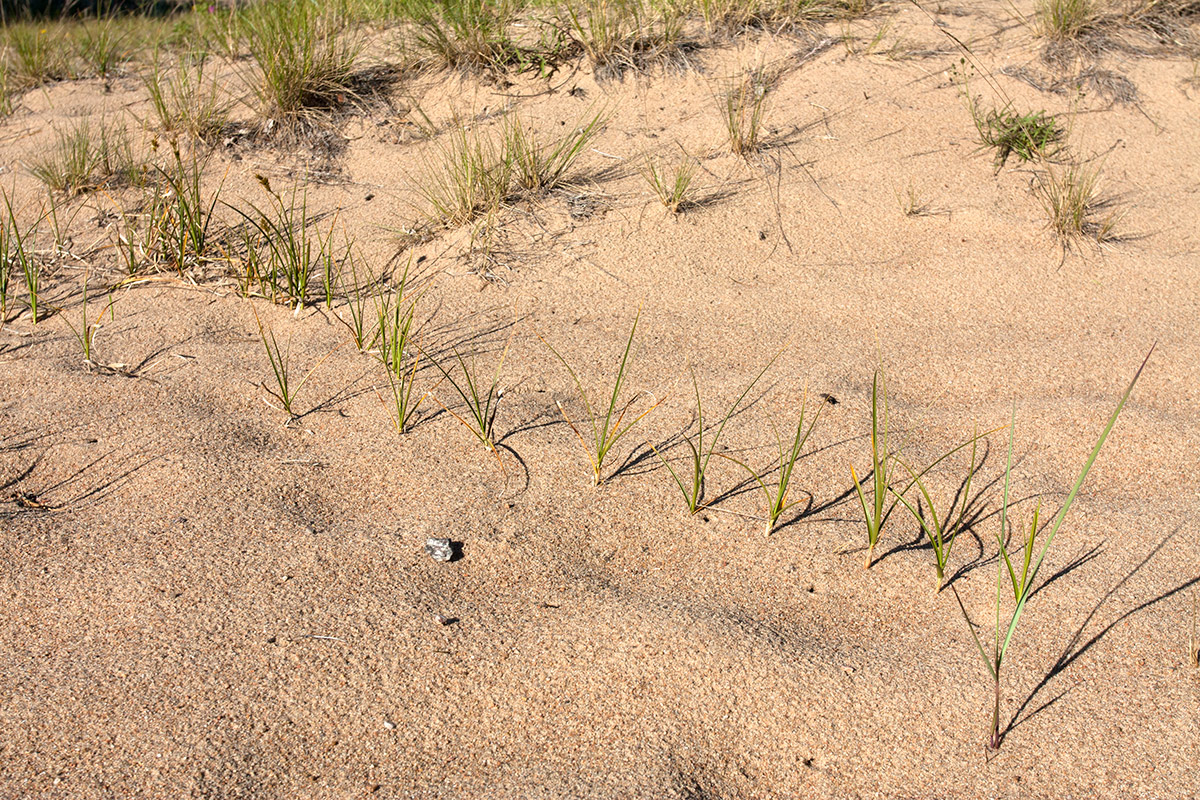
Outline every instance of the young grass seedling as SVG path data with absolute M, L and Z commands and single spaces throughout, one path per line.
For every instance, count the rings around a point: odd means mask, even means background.
M 367 326 L 367 301 L 373 297 L 370 282 L 365 288 L 360 278 L 357 259 L 352 250 L 348 249 L 346 260 L 349 267 L 350 278 L 348 285 L 342 273 L 338 273 L 337 280 L 341 287 L 343 296 L 346 301 L 346 310 L 349 316 L 348 320 L 335 311 L 335 316 L 350 332 L 357 350 L 361 353 L 370 348 L 374 342 L 373 337 L 378 335 L 378 328 L 372 329 Z
M 765 533 L 769 536 L 774 530 L 783 513 L 802 501 L 796 500 L 788 500 L 794 468 L 808 438 L 819 419 L 822 408 L 819 409 L 806 430 L 804 426 L 807 402 L 807 389 L 805 389 L 799 418 L 790 445 L 787 445 L 772 421 L 772 427 L 776 436 L 778 452 L 777 460 L 770 471 L 760 474 L 743 462 L 725 454 L 718 454 L 746 469 L 763 491 L 767 502 L 766 528 Z M 769 486 L 763 476 L 776 469 L 780 475 L 775 486 Z
M 897 461 L 909 474 L 912 480 L 908 487 L 916 486 L 925 502 L 925 509 L 921 510 L 919 500 L 916 506 L 909 502 L 904 493 L 892 492 L 914 517 L 928 538 L 934 551 L 936 571 L 936 592 L 940 593 L 944 585 L 946 568 L 956 536 L 961 531 L 966 512 L 972 501 L 970 490 L 976 470 L 977 443 L 981 437 L 977 432 L 971 439 L 971 458 L 965 483 L 960 494 L 956 494 L 942 516 L 937 513 L 936 506 L 922 477 L 930 468 L 918 473 L 903 460 L 897 457 Z M 965 445 L 961 445 L 940 458 L 939 462 Z M 955 509 L 960 497 L 962 501 L 955 518 Z
M 722 433 L 727 423 L 735 414 L 738 408 L 752 389 L 783 352 L 781 349 L 767 363 L 748 385 L 721 419 L 711 440 L 706 449 L 704 438 L 706 426 L 698 384 L 694 370 L 691 371 L 696 401 L 698 430 L 694 442 L 691 436 L 684 436 L 684 440 L 692 453 L 689 461 L 690 473 L 681 475 L 682 469 L 678 472 L 656 447 L 651 446 L 667 468 L 684 498 L 689 513 L 695 515 L 703 506 L 703 497 L 705 486 L 705 475 L 708 464 L 717 447 Z M 684 480 L 685 475 L 688 479 L 686 484 Z
M 1000 712 L 1002 667 L 1024 609 L 1031 596 L 1038 571 L 1051 544 L 1093 464 L 1131 394 L 1154 349 L 1153 345 L 1127 388 L 1099 437 L 1063 505 L 1046 531 L 1037 557 L 1031 557 L 1037 535 L 1036 516 L 1029 535 L 1023 538 L 1026 550 L 1020 576 L 1013 570 L 1008 548 L 1009 529 L 1008 525 L 1009 491 L 1012 463 L 1013 440 L 1015 431 L 1015 405 L 1010 430 L 1000 525 L 997 541 L 1003 558 L 998 559 L 996 590 L 994 636 L 990 655 L 985 648 L 956 589 L 952 586 L 958 604 L 992 680 L 994 700 L 988 745 L 993 751 L 1001 747 Z M 1009 580 L 1014 596 L 1014 604 L 1007 626 L 1001 627 L 1001 596 L 1006 567 Z
M 268 402 L 267 405 L 278 408 L 288 414 L 288 424 L 298 418 L 293 408 L 295 397 L 319 366 L 336 351 L 336 347 L 323 357 L 297 382 L 292 384 L 290 366 L 290 358 L 291 338 L 289 337 L 286 348 L 280 348 L 272 328 L 263 324 L 255 308 L 253 309 L 261 340 L 267 353 L 275 381 L 275 388 L 268 387 L 264 381 L 260 386 L 280 403 L 282 407 L 277 407 Z
M 609 402 L 602 418 L 596 414 L 586 391 L 576 372 L 562 355 L 540 335 L 541 340 L 568 371 L 586 411 L 587 421 L 590 426 L 591 441 L 586 440 L 578 427 L 565 410 L 561 402 L 556 403 L 561 414 L 580 442 L 590 462 L 594 486 L 599 486 L 604 480 L 603 468 L 605 460 L 614 445 L 647 415 L 661 404 L 665 398 L 654 401 L 653 395 L 651 405 L 631 420 L 625 421 L 626 415 L 641 396 L 636 395 L 624 404 L 620 406 L 620 397 L 630 362 L 636 330 L 640 317 L 639 309 L 630 332 L 613 385 Z
M 434 395 L 439 404 L 474 435 L 483 445 L 499 459 L 494 434 L 494 422 L 504 390 L 500 385 L 500 377 L 516 326 L 507 340 L 490 382 L 486 385 L 481 377 L 476 375 L 474 356 L 467 362 L 456 348 L 451 348 L 462 377 L 458 380 L 436 359 L 428 358 L 463 401 L 467 409 L 467 418 L 462 417 L 443 403 Z
M 27 292 L 27 302 L 34 325 L 38 323 L 41 312 L 40 293 L 42 262 L 33 251 L 32 246 L 38 235 L 41 223 L 46 217 L 44 210 L 29 227 L 23 228 L 18 220 L 7 192 L 0 191 L 4 204 L 5 218 L 0 220 L 0 256 L 3 260 L 0 269 L 3 273 L 0 279 L 3 289 L 0 295 L 4 317 L 6 316 L 10 289 L 10 278 L 15 267 L 23 276 Z
M 774 89 L 776 77 L 764 67 L 759 67 L 738 78 L 728 80 L 718 96 L 719 107 L 724 121 L 732 153 L 741 156 L 747 156 L 757 151 L 761 143 L 761 134 L 768 108 L 768 99 Z
M 83 355 L 83 363 L 88 372 L 99 366 L 93 357 L 94 341 L 104 317 L 106 311 L 109 315 L 111 320 L 115 320 L 115 314 L 113 310 L 114 298 L 110 290 L 108 297 L 108 302 L 105 308 L 95 320 L 89 322 L 88 315 L 87 291 L 88 285 L 88 272 L 84 273 L 81 306 L 82 319 L 80 328 L 76 328 L 64 314 L 63 318 L 80 344 Z
M 874 550 L 878 542 L 882 527 L 895 505 L 895 499 L 889 506 L 886 501 L 891 481 L 890 475 L 892 455 L 888 447 L 888 411 L 885 375 L 878 370 L 873 381 L 871 403 L 872 504 L 868 506 L 864 491 L 853 465 L 849 467 L 864 516 L 868 545 L 865 561 L 865 568 L 869 569 L 872 564 Z M 882 393 L 882 420 L 880 412 L 880 397 Z

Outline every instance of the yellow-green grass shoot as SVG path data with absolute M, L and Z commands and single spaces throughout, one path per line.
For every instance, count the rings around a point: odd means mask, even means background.
M 289 337 L 286 347 L 281 348 L 271 327 L 265 326 L 257 313 L 257 309 L 253 309 L 261 340 L 268 357 L 274 379 L 274 386 L 269 386 L 264 382 L 260 383 L 261 388 L 280 403 L 279 408 L 264 400 L 269 405 L 285 412 L 288 416 L 288 423 L 300 416 L 294 412 L 294 404 L 296 396 L 316 370 L 336 351 L 336 347 L 318 361 L 299 381 L 293 382 L 290 362 L 291 338 Z
M 869 569 L 872 565 L 874 550 L 878 542 L 881 530 L 895 505 L 895 499 L 889 506 L 887 499 L 891 482 L 891 463 L 893 455 L 889 450 L 888 407 L 885 375 L 877 370 L 873 381 L 871 399 L 871 434 L 870 441 L 872 461 L 872 503 L 868 505 L 864 490 L 854 467 L 850 466 L 852 477 L 864 517 L 868 544 L 864 566 Z M 882 415 L 880 399 L 882 395 Z
M 990 749 L 998 749 L 1002 743 L 1000 724 L 1001 678 L 1006 656 L 1024 610 L 1033 592 L 1036 578 L 1045 556 L 1106 440 L 1117 421 L 1154 350 L 1152 346 L 1129 384 L 1093 448 L 1063 505 L 1044 533 L 1039 535 L 1036 526 L 1037 511 L 1030 535 L 1024 537 L 1025 554 L 1020 575 L 1013 569 L 1009 546 L 1009 496 L 1015 428 L 1015 405 L 1012 413 L 999 532 L 996 537 L 1002 557 L 998 559 L 996 587 L 994 635 L 990 654 L 985 648 L 956 590 L 951 587 L 993 684 L 993 706 L 988 743 Z M 1014 596 L 1014 604 L 1006 626 L 1001 624 L 1001 604 L 1003 584 L 1006 575 Z M 1035 558 L 1031 555 L 1038 537 L 1042 543 Z
M 115 299 L 111 291 L 108 294 L 108 300 L 107 304 L 98 317 L 90 321 L 88 317 L 88 272 L 84 273 L 81 303 L 81 322 L 80 327 L 76 327 L 65 314 L 61 315 L 79 343 L 82 351 L 84 368 L 90 371 L 98 366 L 94 358 L 94 343 L 105 313 L 109 314 L 110 320 L 115 320 L 115 313 L 113 307 Z
M 451 349 L 460 374 L 457 380 L 452 373 L 454 365 L 448 369 L 436 359 L 426 355 L 428 359 L 442 375 L 466 406 L 465 416 L 454 411 L 434 395 L 438 403 L 470 432 L 482 445 L 499 459 L 494 432 L 495 419 L 504 390 L 500 383 L 501 372 L 510 347 L 513 333 L 510 333 L 490 380 L 485 383 L 484 377 L 477 374 L 474 356 L 465 359 L 456 347 Z
M 696 401 L 698 430 L 694 442 L 691 436 L 684 436 L 684 441 L 690 451 L 690 457 L 687 461 L 690 470 L 686 471 L 681 467 L 678 472 L 656 447 L 651 447 L 663 462 L 681 493 L 690 514 L 694 515 L 704 506 L 705 478 L 708 464 L 717 447 L 726 425 L 753 388 L 783 352 L 779 350 L 767 363 L 746 387 L 721 419 L 710 441 L 705 446 L 705 420 L 698 382 L 693 368 L 691 372 Z
M 4 275 L 0 280 L 3 286 L 2 300 L 5 316 L 9 304 L 11 277 L 15 267 L 23 276 L 26 288 L 26 300 L 33 323 L 37 324 L 42 314 L 42 304 L 40 300 L 40 291 L 43 263 L 33 249 L 40 231 L 42 221 L 47 217 L 43 210 L 32 223 L 25 227 L 19 222 L 10 197 L 5 191 L 0 190 L 0 195 L 4 202 L 5 217 L 0 222 L 0 256 L 3 260 Z
M 772 427 L 776 438 L 777 456 L 770 470 L 760 474 L 744 462 L 726 454 L 718 454 L 737 464 L 747 471 L 763 492 L 767 503 L 765 534 L 769 536 L 775 529 L 781 516 L 791 508 L 799 504 L 801 500 L 789 500 L 795 466 L 812 431 L 820 417 L 823 401 L 806 429 L 804 424 L 807 410 L 807 389 L 805 389 L 799 417 L 789 445 L 772 420 Z M 766 477 L 778 470 L 778 480 L 773 484 L 768 484 Z
M 972 502 L 971 487 L 977 468 L 977 442 L 994 430 L 981 435 L 976 431 L 972 438 L 938 458 L 933 464 L 918 473 L 908 463 L 898 456 L 894 458 L 910 476 L 911 481 L 904 492 L 891 491 L 917 521 L 929 540 L 935 556 L 936 580 L 936 592 L 940 593 L 945 582 L 945 573 L 956 536 L 962 531 L 965 515 Z M 935 465 L 967 445 L 971 444 L 971 456 L 965 483 L 960 492 L 954 495 L 948 508 L 939 516 L 937 507 L 923 477 Z M 905 495 L 915 485 L 924 501 L 923 509 L 919 500 L 915 506 Z
M 594 486 L 599 486 L 605 478 L 604 471 L 605 460 L 614 446 L 640 421 L 663 402 L 665 398 L 656 400 L 651 396 L 650 406 L 626 421 L 627 416 L 642 394 L 638 394 L 621 404 L 621 396 L 632 357 L 634 340 L 641 313 L 639 309 L 630 331 L 613 384 L 607 407 L 602 416 L 597 413 L 581 380 L 564 356 L 547 341 L 538 336 L 568 372 L 585 409 L 587 426 L 590 436 L 586 439 L 578 426 L 567 413 L 561 402 L 556 403 L 561 414 L 579 441 L 589 461 Z

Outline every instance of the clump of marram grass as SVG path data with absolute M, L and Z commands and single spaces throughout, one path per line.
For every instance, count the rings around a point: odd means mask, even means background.
M 89 322 L 88 311 L 88 271 L 84 272 L 83 282 L 80 305 L 81 309 L 81 320 L 78 329 L 67 316 L 63 314 L 63 319 L 71 330 L 79 344 L 82 352 L 84 368 L 90 372 L 101 367 L 94 357 L 95 340 L 101 326 L 105 313 L 109 313 L 110 321 L 115 319 L 115 313 L 113 307 L 115 300 L 111 288 L 107 294 L 107 303 L 98 316 L 93 318 Z
M 769 106 L 769 100 L 779 76 L 765 67 L 760 66 L 740 76 L 726 80 L 717 93 L 718 108 L 724 122 L 730 148 L 735 155 L 747 156 L 757 151 L 762 143 L 762 133 Z
M 945 582 L 947 567 L 955 539 L 969 524 L 967 513 L 977 499 L 971 495 L 971 486 L 977 471 L 977 446 L 979 440 L 994 431 L 980 435 L 977 431 L 967 442 L 956 447 L 940 457 L 931 465 L 918 473 L 908 463 L 898 456 L 894 459 L 908 474 L 911 480 L 904 492 L 891 491 L 915 519 L 928 539 L 935 558 L 936 592 L 941 592 Z M 924 479 L 925 474 L 942 461 L 967 445 L 971 444 L 971 457 L 964 483 L 951 498 L 948 506 L 939 516 L 937 507 Z M 906 495 L 915 485 L 921 497 L 913 504 Z
M 1095 26 L 1101 16 L 1095 0 L 1037 0 L 1034 11 L 1034 29 L 1039 36 L 1059 42 L 1076 39 L 1083 33 Z
M 149 73 L 145 78 L 145 85 L 161 130 L 167 133 L 185 133 L 198 139 L 210 141 L 221 134 L 228 124 L 233 103 L 222 95 L 217 80 L 205 72 L 209 61 L 204 54 L 181 56 L 175 68 L 168 73 L 155 58 Z
M 1100 194 L 1100 167 L 1091 168 L 1075 162 L 1061 167 L 1052 166 L 1038 175 L 1034 188 L 1036 196 L 1045 210 L 1051 229 L 1064 241 L 1085 237 L 1103 243 L 1114 238 L 1114 230 L 1120 219 L 1119 213 L 1111 207 L 1113 202 Z
M 605 392 L 609 397 L 607 407 L 593 404 L 578 375 L 564 356 L 543 338 L 539 336 L 547 347 L 566 369 L 571 378 L 584 409 L 587 422 L 578 425 L 569 415 L 561 402 L 556 403 L 558 409 L 585 451 L 590 464 L 593 486 L 599 486 L 605 479 L 604 468 L 605 460 L 612 449 L 631 429 L 664 401 L 665 397 L 657 400 L 650 394 L 648 406 L 627 421 L 626 417 L 645 393 L 637 393 L 622 404 L 621 397 L 633 353 L 633 345 L 640 314 L 640 308 L 633 324 L 612 385 L 611 393 Z M 590 435 L 586 439 L 583 431 L 587 431 Z M 603 417 L 597 412 L 603 411 Z
M 349 29 L 346 18 L 335 11 L 324 10 L 313 0 L 301 0 L 295 3 L 271 0 L 244 12 L 245 31 L 248 49 L 258 69 L 251 86 L 265 115 L 277 123 L 293 122 L 310 110 L 343 106 L 354 97 L 356 65 L 364 44 L 363 39 Z
M 509 34 L 509 28 L 513 23 L 520 6 L 516 0 L 459 0 L 455 2 L 442 2 L 438 0 L 415 0 L 408 5 L 407 13 L 415 25 L 415 43 L 441 65 L 453 68 L 472 70 L 500 69 L 519 60 L 520 50 Z
M 655 196 L 670 213 L 676 214 L 693 204 L 690 194 L 690 189 L 698 167 L 697 162 L 684 152 L 682 158 L 671 168 L 660 160 L 648 157 L 645 161 L 641 173 Z
M 1063 505 L 1051 523 L 1044 530 L 1039 530 L 1036 509 L 1028 533 L 1023 535 L 1020 574 L 1013 567 L 1014 551 L 1010 551 L 1011 530 L 1008 520 L 1010 507 L 1009 494 L 1012 463 L 1012 448 L 1015 431 L 1015 405 L 1009 433 L 1009 443 L 999 530 L 997 539 L 1000 555 L 997 567 L 994 633 L 990 655 L 985 648 L 955 588 L 951 587 L 993 684 L 993 705 L 988 742 L 989 749 L 996 750 L 1002 745 L 1003 737 L 1000 726 L 1001 674 L 1007 653 L 1026 605 L 1033 594 L 1036 578 L 1047 552 L 1108 436 L 1113 428 L 1154 349 L 1153 345 L 1138 369 L 1100 435 Z M 1014 598 L 1007 625 L 1001 625 L 1001 610 L 1004 581 L 1006 577 Z
M 30 163 L 29 168 L 31 173 L 53 190 L 75 195 L 113 184 L 136 184 L 140 179 L 143 172 L 134 157 L 129 136 L 123 125 L 102 120 L 96 130 L 88 120 L 83 120 L 67 131 L 56 131 L 56 147 Z
M 584 53 L 600 75 L 618 75 L 628 69 L 639 69 L 653 63 L 668 63 L 681 57 L 684 44 L 684 10 L 679 4 L 649 0 L 568 0 L 559 23 L 566 36 Z
M 549 192 L 565 183 L 574 164 L 602 129 L 607 116 L 601 112 L 582 119 L 566 133 L 557 139 L 540 140 L 520 118 L 507 119 L 501 124 L 498 136 L 494 137 L 465 125 L 454 125 L 439 145 L 441 162 L 425 174 L 420 187 L 434 220 L 451 227 L 496 213 L 504 203 Z
M 70 64 L 65 48 L 61 47 L 61 31 L 39 26 L 35 23 L 20 23 L 7 28 L 7 41 L 10 65 L 10 76 L 15 88 L 26 88 L 66 79 L 71 76 Z

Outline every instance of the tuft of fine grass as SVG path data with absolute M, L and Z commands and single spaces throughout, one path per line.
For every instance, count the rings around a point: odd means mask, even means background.
M 517 63 L 520 59 L 520 50 L 508 33 L 521 4 L 515 0 L 457 0 L 453 2 L 438 0 L 412 0 L 405 10 L 416 27 L 415 38 L 417 46 L 432 57 L 438 64 L 451 68 L 467 70 L 495 70 Z
M 88 120 L 83 120 L 68 131 L 56 131 L 57 141 L 55 148 L 29 164 L 30 172 L 52 190 L 74 195 L 116 184 L 135 184 L 141 179 L 142 171 L 134 158 L 128 134 L 123 126 L 102 121 L 97 131 Z
M 420 186 L 432 218 L 442 224 L 451 227 L 494 214 L 507 202 L 546 193 L 565 184 L 575 163 L 602 129 L 607 117 L 601 112 L 583 118 L 564 135 L 554 140 L 539 140 L 529 126 L 518 118 L 506 119 L 500 127 L 499 136 L 494 137 L 463 124 L 455 124 L 439 144 L 440 162 L 426 172 Z
M 1039 36 L 1058 42 L 1074 40 L 1096 24 L 1100 16 L 1096 0 L 1037 0 L 1034 11 L 1034 28 Z
M 132 51 L 130 30 L 115 18 L 107 17 L 81 23 L 75 41 L 78 55 L 91 69 L 98 78 L 107 79 L 123 64 L 129 60 Z
M 221 191 L 220 186 L 206 196 L 202 183 L 204 162 L 194 153 L 185 160 L 176 141 L 171 144 L 172 160 L 167 167 L 155 166 L 159 180 L 154 187 L 147 213 L 147 230 L 143 240 L 154 244 L 156 260 L 180 273 L 201 267 L 218 255 L 218 243 L 212 229 Z
M 34 23 L 23 23 L 9 27 L 7 41 L 10 58 L 10 76 L 16 89 L 39 86 L 71 77 L 71 71 L 65 48 L 61 46 L 61 30 L 53 29 L 49 26 L 41 27 Z
M 258 69 L 252 88 L 265 115 L 276 122 L 289 122 L 314 109 L 344 106 L 354 95 L 356 63 L 364 45 L 363 39 L 350 30 L 346 18 L 335 11 L 324 10 L 315 0 L 300 0 L 295 3 L 271 0 L 245 12 L 245 30 L 249 52 Z
M 642 175 L 656 197 L 670 213 L 677 214 L 694 204 L 689 193 L 698 167 L 697 162 L 684 152 L 682 159 L 670 168 L 660 160 L 647 158 L 642 169 Z
M 1050 227 L 1064 241 L 1084 237 L 1103 242 L 1114 239 L 1114 230 L 1120 219 L 1119 213 L 1111 208 L 1113 202 L 1100 194 L 1100 167 L 1091 168 L 1075 163 L 1061 167 L 1051 167 L 1039 175 L 1035 187 L 1035 193 L 1046 213 Z
M 955 597 L 993 684 L 993 706 L 988 743 L 989 749 L 996 750 L 1001 746 L 1000 713 L 1002 668 L 1022 614 L 1033 593 L 1036 578 L 1044 558 L 1108 436 L 1111 432 L 1154 350 L 1153 345 L 1133 377 L 1099 437 L 1063 505 L 1050 525 L 1042 532 L 1037 527 L 1038 506 L 1027 534 L 1023 536 L 1022 568 L 1019 576 L 1013 567 L 1009 546 L 1011 531 L 1008 521 L 1013 438 L 1015 433 L 1015 404 L 1009 434 L 1009 443 L 999 530 L 997 540 L 1002 558 L 998 559 L 996 584 L 995 621 L 991 653 L 986 650 L 956 590 Z M 1006 575 L 1014 598 L 1007 624 L 1001 625 L 1002 588 Z M 1035 558 L 1033 553 L 1039 537 L 1042 543 Z
M 652 63 L 668 63 L 682 56 L 684 41 L 684 11 L 681 4 L 648 0 L 568 0 L 559 25 L 566 35 L 587 57 L 600 75 L 618 75 L 628 69 L 641 69 Z
M 149 73 L 145 78 L 145 83 L 160 129 L 168 134 L 183 133 L 204 141 L 212 141 L 222 133 L 228 124 L 233 103 L 222 96 L 217 80 L 206 73 L 208 58 L 202 54 L 197 56 L 181 56 L 175 68 L 169 73 L 165 71 L 156 57 Z
M 583 118 L 564 135 L 553 141 L 538 140 L 529 127 L 518 118 L 507 118 L 503 128 L 504 160 L 512 165 L 511 174 L 513 182 L 510 192 L 533 195 L 544 194 L 562 185 L 566 180 L 567 174 L 579 157 L 600 133 L 607 119 L 602 111 L 588 118 Z
M 663 402 L 665 398 L 655 400 L 651 394 L 649 406 L 628 421 L 624 419 L 644 393 L 638 393 L 622 404 L 621 397 L 633 351 L 633 344 L 640 315 L 640 308 L 634 321 L 613 382 L 607 408 L 598 405 L 594 406 L 578 375 L 563 355 L 543 338 L 543 342 L 568 372 L 585 409 L 587 426 L 590 436 L 586 440 L 580 429 L 567 413 L 561 402 L 556 403 L 561 414 L 581 444 L 590 462 L 593 486 L 599 486 L 604 480 L 604 463 L 611 449 L 640 421 Z M 603 410 L 603 417 L 596 412 Z
M 491 138 L 471 127 L 455 124 L 439 144 L 439 162 L 427 172 L 420 184 L 419 190 L 430 208 L 430 216 L 448 227 L 453 227 L 497 211 L 510 193 L 512 163 Z
M 726 80 L 717 93 L 718 107 L 725 125 L 729 145 L 734 154 L 745 157 L 757 151 L 761 147 L 763 127 L 769 108 L 768 100 L 774 89 L 778 76 L 764 67 L 758 67 L 741 76 Z

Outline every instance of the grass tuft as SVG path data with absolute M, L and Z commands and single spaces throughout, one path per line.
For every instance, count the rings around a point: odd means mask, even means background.
M 672 168 L 667 166 L 660 160 L 647 158 L 642 169 L 642 175 L 656 197 L 670 213 L 677 214 L 694 204 L 690 196 L 690 189 L 698 167 L 697 162 L 684 152 L 683 158 Z
M 520 60 L 520 50 L 508 33 L 520 6 L 515 0 L 458 0 L 452 3 L 439 0 L 417 0 L 409 5 L 408 14 L 416 26 L 415 38 L 417 46 L 432 56 L 439 64 L 452 68 L 468 70 L 497 70 L 516 63 Z
M 663 63 L 678 59 L 683 54 L 684 12 L 681 4 L 648 0 L 568 0 L 559 24 L 564 33 L 586 56 L 601 75 L 619 75 L 627 69 L 640 69 L 652 63 Z
M 1039 175 L 1035 187 L 1035 194 L 1046 212 L 1050 226 L 1064 241 L 1084 237 L 1103 242 L 1114 239 L 1114 230 L 1120 219 L 1120 213 L 1111 209 L 1112 201 L 1100 196 L 1100 167 L 1091 168 L 1078 164 L 1069 164 L 1064 167 L 1051 167 Z
M 363 39 L 349 30 L 346 18 L 333 11 L 325 11 L 313 0 L 301 0 L 295 3 L 273 0 L 257 6 L 246 12 L 245 27 L 249 51 L 258 68 L 257 78 L 252 87 L 266 116 L 277 122 L 293 121 L 312 109 L 344 106 L 354 95 L 356 63 L 364 45 Z
M 69 131 L 56 131 L 57 143 L 55 148 L 30 164 L 30 172 L 50 189 L 76 195 L 114 184 L 135 184 L 141 180 L 142 170 L 134 158 L 129 137 L 123 126 L 102 121 L 98 131 L 93 129 L 88 120 L 83 120 Z
M 1095 0 L 1037 0 L 1034 11 L 1034 28 L 1038 35 L 1059 42 L 1073 40 L 1097 24 L 1100 16 Z
M 176 67 L 169 75 L 164 71 L 156 58 L 145 82 L 159 126 L 166 133 L 186 133 L 198 139 L 211 142 L 224 131 L 229 122 L 232 103 L 222 97 L 217 80 L 206 75 L 207 58 L 201 55 L 197 57 L 181 56 Z
M 762 130 L 769 107 L 768 99 L 773 92 L 778 76 L 764 67 L 759 67 L 739 77 L 728 79 L 718 93 L 718 104 L 725 126 L 731 150 L 736 155 L 747 156 L 757 151 L 762 143 Z

